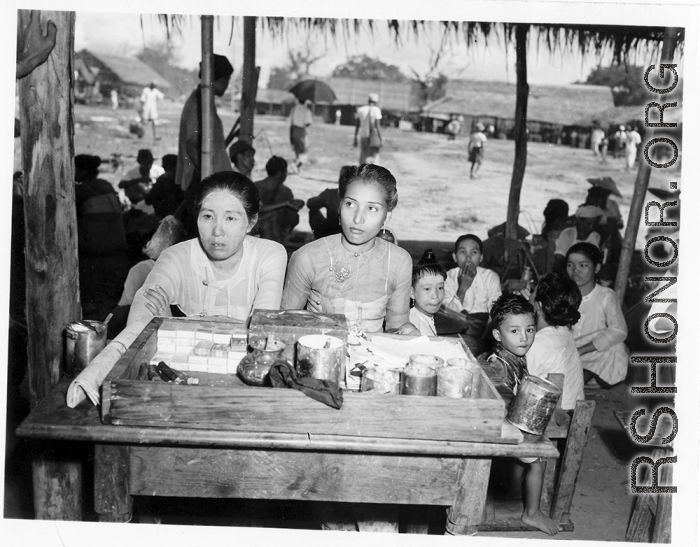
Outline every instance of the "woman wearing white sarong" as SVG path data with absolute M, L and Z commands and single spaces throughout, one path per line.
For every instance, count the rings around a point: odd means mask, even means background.
M 573 327 L 573 332 L 584 369 L 584 382 L 594 380 L 603 387 L 607 388 L 625 379 L 628 366 L 629 352 L 624 342 L 627 337 L 627 326 L 615 292 L 596 283 L 595 276 L 600 269 L 602 254 L 595 245 L 588 243 L 578 243 L 570 248 L 567 254 L 567 273 L 577 284 L 583 297 L 579 310 L 581 318 Z

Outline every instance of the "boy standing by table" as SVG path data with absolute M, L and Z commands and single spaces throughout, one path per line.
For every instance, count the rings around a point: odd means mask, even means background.
M 493 329 L 493 335 L 497 342 L 494 352 L 488 359 L 492 374 L 496 377 L 498 383 L 505 386 L 516 395 L 521 382 L 528 371 L 525 355 L 532 345 L 535 337 L 536 321 L 534 307 L 519 293 L 500 296 L 493 305 L 490 313 Z M 514 487 L 524 478 L 525 507 L 521 518 L 524 523 L 534 527 L 550 535 L 558 533 L 558 525 L 541 511 L 540 504 L 546 462 L 541 458 L 518 458 L 522 465 L 517 465 L 513 473 Z

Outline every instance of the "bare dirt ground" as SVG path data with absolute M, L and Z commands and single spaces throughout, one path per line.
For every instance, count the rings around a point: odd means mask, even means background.
M 514 154 L 514 141 L 496 140 L 487 142 L 484 163 L 477 180 L 469 180 L 465 137 L 450 142 L 441 134 L 404 132 L 389 127 L 383 131 L 385 146 L 381 153 L 381 164 L 391 170 L 398 180 L 399 204 L 390 223 L 400 242 L 411 240 L 413 257 L 419 256 L 425 247 L 432 246 L 439 252 L 438 258 L 449 260 L 453 241 L 462 233 L 473 232 L 485 239 L 487 229 L 504 221 Z M 629 380 L 609 391 L 586 394 L 597 402 L 588 445 L 585 452 L 571 515 L 576 528 L 574 532 L 560 534 L 556 539 L 573 539 L 623 541 L 632 503 L 629 487 L 629 463 L 638 451 L 613 417 L 612 410 L 635 409 L 641 405 L 629 392 Z M 538 233 L 543 219 L 542 212 L 548 200 L 555 197 L 568 201 L 571 213 L 584 201 L 589 185 L 585 178 L 611 176 L 621 190 L 620 207 L 623 217 L 627 218 L 636 171 L 625 172 L 622 159 L 600 164 L 591 151 L 538 143 L 529 143 L 527 169 L 522 192 L 520 225 Z M 135 112 L 124 110 L 113 111 L 105 107 L 76 106 L 75 153 L 96 154 L 107 160 L 112 152 L 124 154 L 127 169 L 133 166 L 138 149 L 150 147 L 157 159 L 168 153 L 177 153 L 177 136 L 181 103 L 165 102 L 160 106 L 159 141 L 153 141 L 149 130 L 141 141 L 127 131 Z M 310 163 L 298 174 L 291 174 L 287 182 L 297 198 L 306 200 L 326 188 L 335 186 L 341 165 L 356 163 L 359 151 L 352 146 L 354 127 L 328 125 L 317 119 L 310 133 Z M 257 163 L 252 179 L 259 180 L 265 177 L 264 165 L 273 153 L 292 160 L 293 155 L 288 139 L 288 123 L 284 118 L 259 116 L 255 120 Z M 28 483 L 21 480 L 23 465 L 14 477 L 11 463 L 19 456 L 7 454 L 5 518 L 31 518 L 31 501 L 26 498 Z M 543 533 L 488 533 L 479 535 L 547 539 Z M 227 132 L 236 117 L 227 107 L 218 109 Z M 112 297 L 102 300 L 93 312 L 100 319 L 109 312 Z M 102 177 L 118 184 L 121 173 L 104 164 Z M 307 210 L 303 208 L 298 232 L 309 232 Z M 664 186 L 669 182 L 653 172 L 650 186 Z M 14 151 L 16 170 L 20 164 L 19 149 Z M 643 234 L 640 230 L 637 247 L 643 246 Z

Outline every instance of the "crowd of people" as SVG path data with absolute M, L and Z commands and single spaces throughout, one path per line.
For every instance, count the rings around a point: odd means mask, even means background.
M 126 210 L 155 219 L 155 235 L 143 246 L 147 259 L 136 264 L 128 276 L 113 329 L 134 324 L 146 325 L 153 316 L 221 316 L 244 322 L 255 308 L 317 311 L 345 315 L 349 328 L 366 333 L 386 332 L 435 336 L 441 334 L 435 319 L 442 314 L 456 314 L 463 320 L 465 337 L 473 353 L 480 357 L 496 384 L 514 392 L 526 374 L 545 377 L 550 373 L 565 374 L 561 408 L 570 411 L 585 395 L 584 387 L 608 388 L 624 380 L 627 370 L 626 325 L 615 293 L 608 287 L 614 280 L 620 255 L 622 219 L 615 199 L 620 193 L 612 179 L 589 179 L 591 186 L 584 202 L 570 216 L 567 202 L 554 198 L 545 207 L 541 239 L 546 243 L 537 284 L 508 285 L 489 265 L 484 241 L 474 233 L 463 234 L 454 242 L 453 267 L 447 270 L 434 259 L 415 264 L 386 226 L 399 205 L 398 181 L 389 170 L 377 164 L 382 143 L 378 97 L 370 93 L 368 104 L 358 109 L 354 144 L 360 148 L 359 165 L 344 165 L 340 170 L 337 189 L 327 189 L 308 201 L 309 222 L 315 239 L 288 255 L 284 243 L 299 221 L 299 211 L 304 205 L 286 184 L 289 163 L 280 156 L 271 156 L 265 167 L 267 178 L 251 181 L 256 151 L 250 143 L 235 138 L 233 129 L 225 139 L 222 121 L 214 111 L 212 153 L 213 175 L 201 177 L 201 86 L 197 87 L 186 101 L 180 120 L 178 154 L 163 155 L 160 167 L 149 149 L 141 149 L 117 188 L 99 177 L 100 157 L 84 154 L 75 156 L 76 204 L 80 255 L 106 255 L 127 246 Z M 543 460 L 519 462 L 523 478 L 525 506 L 522 521 L 552 535 L 558 526 L 540 511 L 539 502 L 544 472 Z M 308 105 L 299 100 L 290 114 L 290 139 L 295 155 L 294 166 L 298 172 L 306 161 L 307 131 L 313 121 Z M 470 178 L 477 176 L 486 141 L 484 124 L 477 123 L 469 141 Z M 219 97 L 225 92 L 234 70 L 227 58 L 215 54 L 213 92 Z M 144 121 L 156 121 L 157 87 L 144 91 Z M 605 133 L 594 131 L 594 152 L 605 158 Z M 627 131 L 627 166 L 640 141 Z

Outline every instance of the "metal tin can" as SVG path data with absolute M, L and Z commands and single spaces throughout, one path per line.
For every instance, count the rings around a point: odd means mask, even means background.
M 506 417 L 509 422 L 524 431 L 536 435 L 543 435 L 552 416 L 556 405 L 562 393 L 560 389 L 549 381 L 530 375 L 526 375 L 521 382 L 518 392 L 511 404 Z
M 422 354 L 410 355 L 409 363 L 404 367 L 401 394 L 404 395 L 414 395 L 435 396 L 437 392 L 437 369 L 445 364 L 443 359 L 437 356 Z
M 103 322 L 91 320 L 85 320 L 71 323 L 65 327 L 66 339 L 65 358 L 64 365 L 66 373 L 70 375 L 76 375 L 86 368 L 92 359 L 104 349 L 106 342 L 107 330 Z
M 333 336 L 319 335 L 314 334 L 300 337 L 297 343 L 296 373 L 301 377 L 312 377 L 317 379 L 326 380 L 339 384 L 344 377 L 344 366 L 346 352 L 344 341 Z

